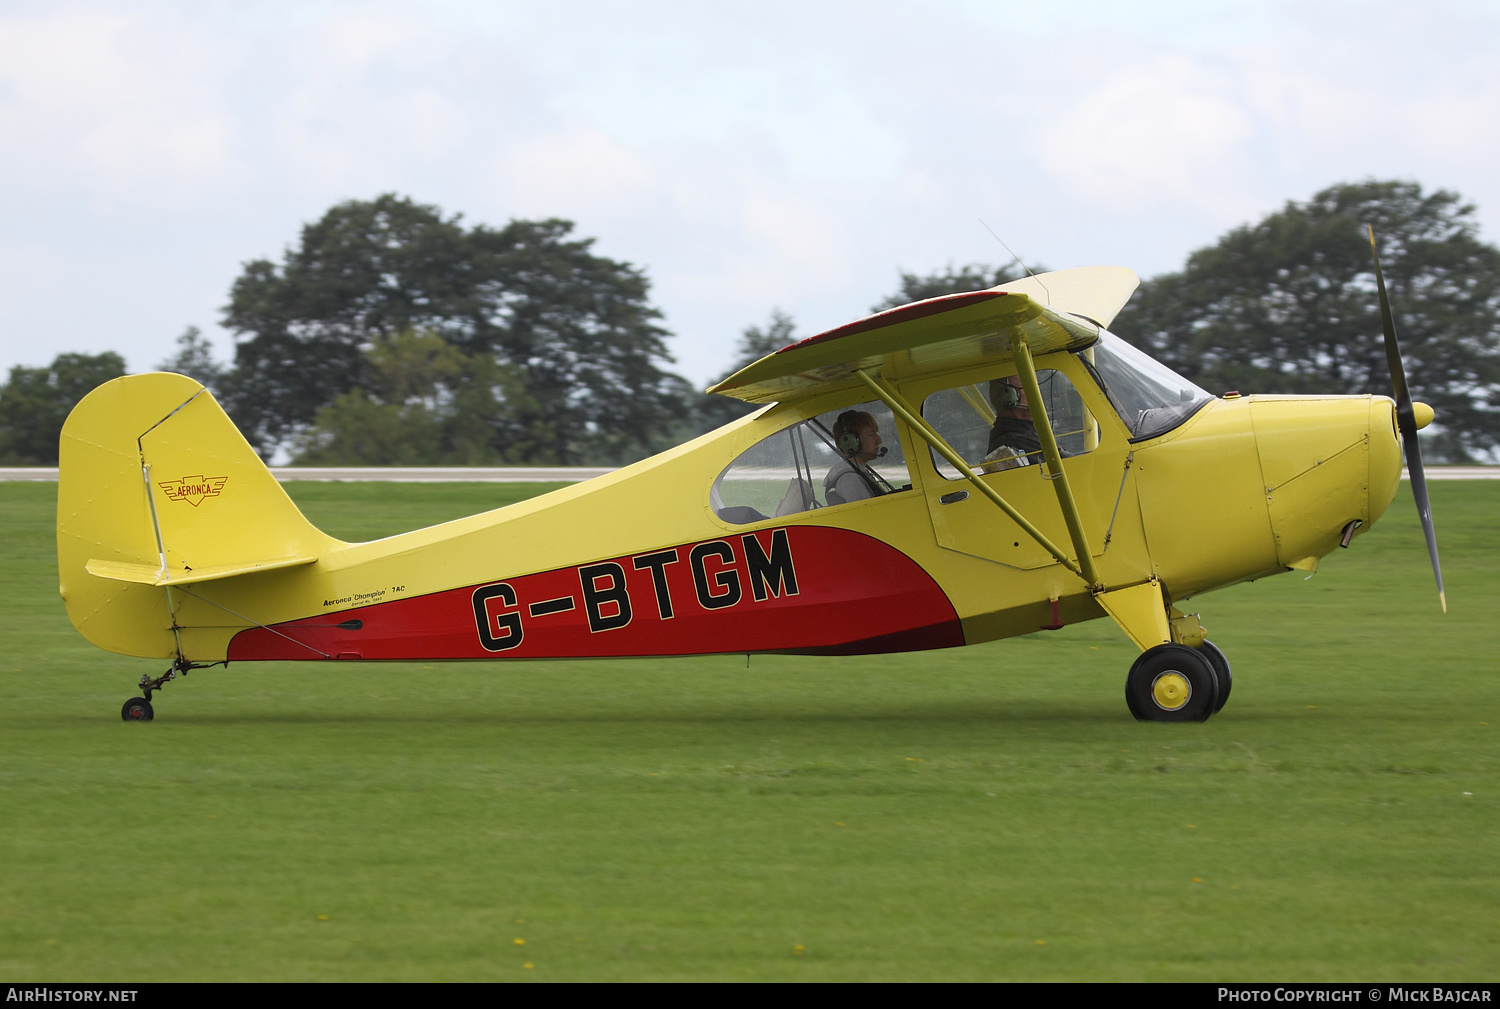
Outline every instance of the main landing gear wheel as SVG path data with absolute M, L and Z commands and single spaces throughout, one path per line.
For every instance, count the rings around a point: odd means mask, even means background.
M 122 707 L 122 719 L 127 722 L 141 722 L 154 720 L 154 712 L 151 703 L 144 698 L 137 697 L 129 700 Z
M 1204 721 L 1219 708 L 1219 680 L 1212 662 L 1197 649 L 1177 644 L 1162 644 L 1143 652 L 1132 666 L 1128 676 L 1125 690 L 1127 705 L 1137 720 L 1172 722 Z
M 1217 702 L 1214 713 L 1222 710 L 1229 697 L 1232 687 L 1232 675 L 1230 665 L 1223 652 L 1210 641 L 1204 640 L 1199 652 L 1208 660 L 1216 675 L 1219 689 Z

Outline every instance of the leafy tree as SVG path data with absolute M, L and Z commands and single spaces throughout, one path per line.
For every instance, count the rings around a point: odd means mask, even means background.
M 1111 327 L 1187 377 L 1212 390 L 1276 393 L 1391 393 L 1366 225 L 1374 227 L 1413 395 L 1438 411 L 1434 438 L 1423 446 L 1432 458 L 1459 461 L 1496 450 L 1500 436 L 1500 251 L 1478 239 L 1473 207 L 1448 190 L 1425 193 L 1413 182 L 1372 181 L 1332 186 L 1305 203 L 1292 202 L 1258 223 L 1233 230 L 1214 245 L 1191 254 L 1183 271 L 1145 282 Z
M 385 340 L 367 352 L 366 385 L 349 390 L 318 411 L 313 426 L 296 437 L 295 463 L 315 465 L 490 465 L 515 461 L 494 447 L 489 436 L 505 412 L 527 402 L 514 368 L 503 367 L 487 354 L 468 356 L 436 333 L 403 333 Z
M 736 358 L 723 377 L 728 377 L 760 359 L 797 341 L 794 321 L 790 315 L 778 308 L 772 310 L 766 326 L 749 326 L 744 329 L 736 346 Z M 691 435 L 712 430 L 755 410 L 758 406 L 725 396 L 698 394 L 690 417 Z
M 77 402 L 100 384 L 125 374 L 125 362 L 118 353 L 108 352 L 98 355 L 67 353 L 58 355 L 48 367 L 11 367 L 8 383 L 0 387 L 0 462 L 9 465 L 49 466 L 57 464 L 60 433 L 65 420 Z
M 749 326 L 744 329 L 736 348 L 737 357 L 726 376 L 734 373 L 765 357 L 794 343 L 799 339 L 795 333 L 795 323 L 792 317 L 779 308 L 773 309 L 765 327 Z
M 320 408 L 367 382 L 372 359 L 367 352 L 399 333 L 418 330 L 437 335 L 470 358 L 487 354 L 524 384 L 526 397 L 493 416 L 488 446 L 499 457 L 538 463 L 623 460 L 658 447 L 664 430 L 685 411 L 687 383 L 661 367 L 670 361 L 657 311 L 647 300 L 649 284 L 639 269 L 592 254 L 590 240 L 569 239 L 573 224 L 563 220 L 513 221 L 503 228 L 464 228 L 458 214 L 446 219 L 438 209 L 387 193 L 375 200 L 340 203 L 307 227 L 279 267 L 264 259 L 248 263 L 232 288 L 225 324 L 241 337 L 229 386 L 230 409 L 253 442 L 264 452 L 314 421 Z
M 211 346 L 197 326 L 189 326 L 177 340 L 178 352 L 158 365 L 158 370 L 172 372 L 193 378 L 210 390 L 217 397 L 221 393 L 227 369 L 214 358 Z

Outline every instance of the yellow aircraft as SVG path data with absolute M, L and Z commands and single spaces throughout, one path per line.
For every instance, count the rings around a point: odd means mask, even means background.
M 881 313 L 785 347 L 711 389 L 766 407 L 710 434 L 605 476 L 487 513 L 368 543 L 343 543 L 309 524 L 206 389 L 183 375 L 156 373 L 119 378 L 96 389 L 75 408 L 62 432 L 58 514 L 59 587 L 74 627 L 98 647 L 172 662 L 122 708 L 125 720 L 151 720 L 151 694 L 186 670 L 232 661 L 501 659 L 757 652 L 848 654 L 938 648 L 979 642 L 1109 616 L 1142 651 L 1126 677 L 1126 704 L 1138 720 L 1201 721 L 1221 708 L 1231 691 L 1230 665 L 1182 602 L 1205 591 L 1287 570 L 1315 571 L 1320 557 L 1367 530 L 1393 500 L 1400 479 L 1402 433 L 1437 569 L 1415 432 L 1433 413 L 1408 397 L 1395 356 L 1396 403 L 1385 397 L 1212 396 L 1106 331 L 1139 282 L 1127 269 L 1098 267 L 1048 273 L 988 290 L 931 299 Z M 1388 352 L 1396 352 L 1387 311 Z

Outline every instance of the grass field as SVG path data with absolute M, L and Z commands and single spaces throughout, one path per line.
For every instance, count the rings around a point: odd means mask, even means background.
M 1452 612 L 1442 616 L 1407 492 L 1375 529 L 1308 581 L 1290 574 L 1200 598 L 1194 605 L 1236 667 L 1233 699 L 1206 725 L 1135 724 L 1121 695 L 1133 650 L 1107 621 L 961 650 L 856 658 L 776 657 L 426 665 L 245 664 L 194 673 L 159 694 L 154 724 L 122 724 L 118 710 L 141 674 L 163 665 L 97 652 L 72 631 L 56 593 L 53 484 L 0 484 L 0 626 L 6 647 L 0 756 L 0 973 L 7 980 L 753 979 L 1500 980 L 1500 648 L 1500 483 L 1440 483 L 1431 488 Z M 476 511 L 539 489 L 502 485 L 301 484 L 289 488 L 314 521 L 336 535 L 362 539 Z

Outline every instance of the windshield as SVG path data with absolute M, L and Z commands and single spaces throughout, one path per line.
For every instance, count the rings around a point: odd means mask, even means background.
M 1143 440 L 1175 428 L 1213 398 L 1210 394 L 1114 335 L 1104 331 L 1096 344 L 1078 354 L 1090 367 L 1113 405 L 1131 432 L 1133 441 Z

